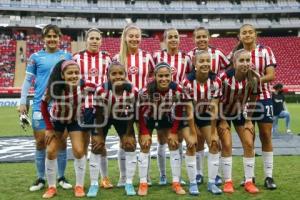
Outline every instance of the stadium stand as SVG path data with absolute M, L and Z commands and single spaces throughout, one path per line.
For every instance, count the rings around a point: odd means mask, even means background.
M 8 87 L 13 86 L 14 77 L 15 67 L 15 61 L 16 55 L 15 57 L 16 47 L 16 40 L 11 39 L 7 39 L 5 40 L 1 40 L 0 43 L 0 87 Z
M 106 36 L 115 36 L 119 37 L 121 29 L 130 21 L 134 22 L 145 31 L 146 36 L 142 41 L 142 48 L 149 51 L 154 51 L 160 49 L 161 31 L 167 28 L 174 27 L 182 31 L 181 49 L 187 51 L 194 47 L 191 37 L 191 32 L 195 27 L 202 26 L 214 31 L 232 32 L 225 37 L 212 38 L 211 44 L 222 49 L 228 54 L 237 41 L 234 37 L 239 27 L 245 23 L 253 24 L 257 29 L 269 32 L 269 36 L 272 30 L 290 30 L 295 37 L 283 37 L 260 37 L 260 42 L 269 46 L 273 49 L 278 62 L 278 67 L 276 71 L 276 82 L 281 82 L 287 85 L 299 85 L 300 68 L 295 61 L 300 52 L 298 47 L 300 43 L 299 37 L 300 33 L 300 1 L 294 0 L 248 0 L 244 1 L 234 0 L 221 0 L 217 1 L 201 0 L 174 0 L 170 1 L 158 0 L 138 0 L 132 1 L 118 0 L 112 1 L 104 0 L 1 0 L 0 7 L 0 27 L 15 32 L 22 28 L 28 31 L 25 38 L 26 48 L 24 48 L 25 60 L 34 52 L 40 50 L 43 46 L 40 35 L 36 34 L 36 30 L 32 30 L 33 27 L 41 27 L 50 23 L 58 25 L 68 36 L 63 36 L 61 48 L 73 52 L 84 48 L 83 38 L 85 29 L 96 27 L 104 31 L 104 36 L 102 48 L 114 55 L 118 52 L 120 44 L 118 38 Z M 0 86 L 13 86 L 17 83 L 13 79 L 15 66 L 18 62 L 16 48 L 17 41 L 23 36 L 19 33 L 11 36 L 8 43 L 7 36 L 2 40 L 0 34 L 0 60 L 0 77 Z M 71 39 L 73 44 L 71 50 Z

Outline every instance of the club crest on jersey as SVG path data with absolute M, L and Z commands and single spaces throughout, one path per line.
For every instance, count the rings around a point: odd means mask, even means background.
M 60 57 L 61 60 L 64 60 L 65 58 L 64 54 L 63 56 L 62 54 Z
M 177 73 L 177 69 L 175 67 L 171 67 L 172 75 L 176 74 Z
M 98 76 L 98 70 L 95 68 L 91 68 L 89 71 L 89 75 L 94 77 Z
M 138 68 L 135 66 L 131 66 L 128 71 L 129 74 L 137 74 L 138 72 Z

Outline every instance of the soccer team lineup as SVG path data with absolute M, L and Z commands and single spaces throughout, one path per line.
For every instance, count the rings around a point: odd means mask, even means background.
M 32 126 L 36 148 L 35 155 L 36 181 L 29 187 L 29 191 L 42 191 L 41 198 L 49 199 L 60 195 L 60 187 L 73 193 L 75 197 L 96 197 L 101 199 L 101 190 L 109 189 L 113 193 L 116 187 L 121 188 L 124 192 L 120 198 L 137 195 L 151 197 L 153 184 L 168 188 L 170 192 L 182 197 L 185 195 L 200 196 L 199 187 L 205 188 L 204 192 L 213 195 L 224 195 L 233 194 L 240 189 L 247 193 L 259 195 L 262 186 L 268 192 L 278 189 L 272 172 L 274 167 L 272 139 L 273 118 L 272 83 L 275 79 L 276 60 L 271 47 L 259 44 L 256 28 L 250 24 L 244 24 L 240 27 L 238 35 L 239 39 L 229 55 L 225 55 L 221 49 L 209 45 L 210 35 L 209 30 L 203 27 L 195 28 L 192 37 L 195 47 L 188 52 L 184 52 L 179 49 L 180 33 L 175 27 L 164 30 L 163 37 L 165 48 L 159 51 L 148 52 L 141 49 L 142 31 L 136 24 L 130 23 L 124 27 L 120 40 L 120 49 L 118 55 L 110 55 L 109 50 L 101 51 L 102 33 L 98 28 L 90 28 L 85 35 L 86 49 L 73 54 L 59 48 L 62 33 L 58 26 L 51 24 L 44 26 L 41 33 L 45 48 L 32 54 L 27 61 L 26 74 L 22 85 L 20 105 L 18 111 L 23 126 Z M 119 136 L 118 165 L 119 180 L 111 180 L 109 172 L 107 155 L 106 138 L 111 127 L 115 129 L 115 135 Z M 232 132 L 237 132 L 243 150 L 240 179 L 233 180 Z M 74 183 L 69 182 L 65 173 L 67 162 L 66 143 L 68 138 L 71 142 L 74 165 Z M 150 174 L 151 158 L 150 151 L 154 134 L 157 139 L 157 182 L 153 183 Z M 263 174 L 255 178 L 255 135 L 259 134 L 262 151 L 262 164 Z M 28 94 L 34 80 L 33 112 L 29 112 Z M 205 153 L 205 143 L 208 147 L 207 160 L 207 171 L 204 171 Z M 170 162 L 170 173 L 167 173 L 166 161 Z M 134 185 L 134 176 L 138 177 L 138 185 Z M 260 186 L 256 185 L 257 180 L 264 183 Z M 167 148 L 170 152 L 168 160 L 166 154 Z M 140 152 L 136 152 L 137 144 L 140 148 Z M 182 170 L 187 176 L 183 179 Z

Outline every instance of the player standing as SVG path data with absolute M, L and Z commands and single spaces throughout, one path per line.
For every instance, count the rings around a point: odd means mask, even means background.
M 22 88 L 19 113 L 27 113 L 28 111 L 26 107 L 27 96 L 33 79 L 35 80 L 34 88 L 35 94 L 33 99 L 32 116 L 32 126 L 36 143 L 35 160 L 38 178 L 34 184 L 30 187 L 29 191 L 36 191 L 42 189 L 45 185 L 45 160 L 46 156 L 45 149 L 46 149 L 45 142 L 45 122 L 42 116 L 40 108 L 41 100 L 45 90 L 50 74 L 56 63 L 63 59 L 71 59 L 71 54 L 59 49 L 60 36 L 62 35 L 60 29 L 55 25 L 50 24 L 44 27 L 42 31 L 42 36 L 45 44 L 45 48 L 31 55 L 28 62 L 26 70 L 26 74 Z M 65 189 L 69 189 L 72 188 L 64 176 L 67 161 L 66 142 L 65 138 L 60 146 L 60 150 L 58 154 L 58 184 Z

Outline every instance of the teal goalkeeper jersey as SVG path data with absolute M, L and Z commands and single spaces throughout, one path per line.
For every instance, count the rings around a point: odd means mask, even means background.
M 52 70 L 57 63 L 61 60 L 68 60 L 72 59 L 72 55 L 69 53 L 65 51 L 61 50 L 57 50 L 57 51 L 53 53 L 49 53 L 47 52 L 43 49 L 31 55 L 28 62 L 26 70 L 26 73 L 33 75 L 34 75 L 35 79 L 34 90 L 34 95 L 32 109 L 34 111 L 40 111 L 40 105 L 42 97 L 47 86 L 48 80 L 52 71 Z

